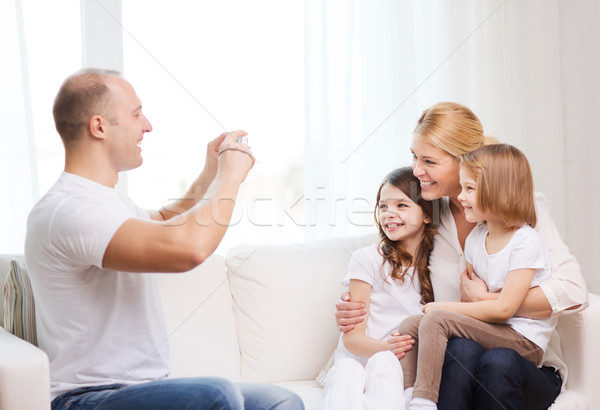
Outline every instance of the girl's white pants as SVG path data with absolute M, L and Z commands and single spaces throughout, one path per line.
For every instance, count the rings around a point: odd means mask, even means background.
M 324 396 L 321 402 L 321 408 L 325 410 L 405 410 L 405 404 L 403 374 L 399 361 L 391 351 L 381 351 L 370 357 L 365 368 L 357 361 L 351 358 L 344 358 L 335 362 L 326 379 Z

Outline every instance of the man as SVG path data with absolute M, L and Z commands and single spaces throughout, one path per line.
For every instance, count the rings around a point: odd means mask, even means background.
M 213 253 L 227 230 L 239 187 L 254 164 L 254 158 L 248 147 L 237 143 L 236 138 L 247 135 L 242 131 L 224 133 L 208 144 L 205 168 L 183 199 L 158 211 L 145 211 L 115 190 L 119 172 L 135 168 L 142 164 L 140 143 L 152 127 L 142 112 L 142 105 L 132 86 L 116 72 L 91 69 L 85 69 L 66 79 L 55 98 L 53 110 L 56 128 L 65 146 L 65 169 L 57 182 L 34 207 L 28 219 L 25 254 L 35 296 L 39 345 L 50 357 L 52 409 L 240 409 L 245 408 L 303 409 L 302 401 L 294 394 L 277 386 L 237 384 L 218 378 L 169 379 L 167 335 L 157 284 L 158 277 L 149 272 L 180 272 L 192 269 Z

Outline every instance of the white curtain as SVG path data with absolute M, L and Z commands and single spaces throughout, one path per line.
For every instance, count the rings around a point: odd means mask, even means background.
M 101 4 L 93 0 L 82 0 L 78 2 L 41 2 L 28 0 L 0 1 L 0 50 L 5 58 L 0 69 L 0 188 L 4 194 L 0 207 L 0 212 L 4 216 L 0 222 L 0 253 L 10 254 L 23 252 L 27 214 L 42 194 L 55 182 L 64 164 L 64 152 L 59 138 L 54 129 L 52 106 L 57 89 L 64 79 L 84 64 L 119 69 L 118 61 L 123 59 L 121 49 L 115 47 L 120 30 L 109 31 L 107 21 L 108 12 L 117 15 L 120 8 L 120 0 L 104 0 Z M 82 56 L 82 44 L 86 52 Z
M 600 97 L 600 0 L 376 0 L 370 1 L 306 0 L 306 135 L 304 192 L 305 240 L 373 232 L 372 213 L 375 193 L 383 176 L 393 168 L 410 164 L 409 148 L 412 130 L 422 110 L 441 100 L 457 101 L 470 107 L 481 118 L 486 132 L 523 149 L 532 163 L 537 189 L 547 194 L 556 225 L 581 264 L 591 289 L 600 293 L 600 276 L 592 274 L 600 264 L 600 224 L 595 212 L 600 199 L 597 186 L 600 179 L 600 125 L 597 120 Z M 2 71 L 0 117 L 2 212 L 0 253 L 22 252 L 25 219 L 32 205 L 54 180 L 62 167 L 62 148 L 52 126 L 51 105 L 59 82 L 82 65 L 80 14 L 78 3 L 16 1 L 0 3 L 0 31 L 4 40 L 0 46 L 6 61 Z M 45 18 L 55 13 L 62 15 L 68 24 Z M 27 52 L 28 45 L 45 52 L 33 54 Z M 107 0 L 101 4 L 118 5 L 117 0 Z
M 416 113 L 414 99 L 409 99 L 415 83 L 411 3 L 393 0 L 373 2 L 331 1 L 326 2 L 307 0 L 306 96 L 307 134 L 305 152 L 305 238 L 309 240 L 374 231 L 372 214 L 375 194 L 381 179 L 394 167 L 410 164 L 408 145 Z
M 23 13 L 20 1 L 0 3 L 0 35 L 3 40 L 0 44 L 0 50 L 5 64 L 0 81 L 0 149 L 0 188 L 3 193 L 0 203 L 0 213 L 2 217 L 0 224 L 0 248 L 2 253 L 21 253 L 24 241 L 24 227 L 29 210 L 38 196 L 37 187 L 37 177 L 31 113 L 31 102 L 29 98 L 29 81 L 23 21 Z
M 61 81 L 84 65 L 121 70 L 133 82 L 155 129 L 144 142 L 145 164 L 141 169 L 121 174 L 117 188 L 127 193 L 141 206 L 156 208 L 184 192 L 202 168 L 206 143 L 225 129 L 247 129 L 258 162 L 240 192 L 233 223 L 219 250 L 223 255 L 230 247 L 246 242 L 288 242 L 302 240 L 303 206 L 288 207 L 302 196 L 304 137 L 303 87 L 304 64 L 304 1 L 282 4 L 276 0 L 213 2 L 183 2 L 166 5 L 161 1 L 83 0 L 57 3 L 32 0 L 0 1 L 0 50 L 5 58 L 0 68 L 0 187 L 5 195 L 0 207 L 6 217 L 0 223 L 0 253 L 22 253 L 25 233 L 25 221 L 31 208 L 56 180 L 64 165 L 64 151 L 52 120 L 52 103 Z M 285 151 L 279 150 L 283 140 Z
M 600 265 L 600 219 L 598 215 L 598 206 L 600 202 L 600 123 L 597 118 L 600 110 L 600 0 L 561 0 L 559 4 L 562 101 L 563 130 L 565 141 L 564 157 L 565 183 L 564 196 L 566 203 L 566 239 L 568 244 L 580 263 L 591 291 L 600 292 L 600 276 L 598 272 Z
M 590 162 L 589 143 L 598 148 L 598 126 L 594 114 L 598 109 L 598 79 L 599 45 L 598 28 L 598 1 L 500 0 L 416 0 L 359 2 L 307 0 L 307 136 L 305 183 L 306 200 L 307 239 L 349 235 L 374 230 L 364 225 L 372 224 L 371 212 L 379 182 L 390 169 L 408 164 L 411 133 L 422 110 L 439 101 L 455 101 L 470 107 L 481 119 L 486 133 L 521 148 L 530 159 L 537 189 L 548 197 L 553 218 L 563 237 L 571 247 L 596 290 L 600 281 L 592 277 L 592 247 L 597 247 L 600 225 L 592 215 L 591 202 L 566 200 L 569 194 L 577 194 L 581 199 L 599 195 L 581 180 L 598 182 L 598 160 Z M 586 77 L 576 74 L 586 61 Z M 572 222 L 571 214 L 578 214 L 578 226 Z M 363 198 L 352 208 L 352 199 Z M 579 61 L 571 60 L 576 53 Z

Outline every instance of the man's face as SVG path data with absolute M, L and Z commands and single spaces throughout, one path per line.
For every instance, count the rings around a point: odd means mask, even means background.
M 145 133 L 152 130 L 151 124 L 142 112 L 142 105 L 132 86 L 124 79 L 117 77 L 111 77 L 105 82 L 111 91 L 111 96 L 107 116 L 108 120 L 107 131 L 107 146 L 109 150 L 109 157 L 117 172 L 138 168 L 143 162 L 140 145 Z

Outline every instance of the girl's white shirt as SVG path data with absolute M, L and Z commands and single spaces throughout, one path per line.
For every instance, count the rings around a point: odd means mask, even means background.
M 537 217 L 537 223 L 535 229 L 540 235 L 549 252 L 552 266 L 552 278 L 539 286 L 547 298 L 554 313 L 573 313 L 584 309 L 588 304 L 588 293 L 587 286 L 581 274 L 580 266 L 571 254 L 561 238 L 551 218 L 546 198 L 540 193 L 535 193 L 535 202 Z M 436 301 L 460 301 L 460 277 L 466 266 L 463 251 L 459 243 L 457 228 L 449 206 L 449 198 L 445 197 L 440 200 L 438 232 L 435 237 L 433 250 L 430 256 L 430 266 L 432 284 Z M 567 370 L 563 360 L 558 333 L 555 330 L 548 346 L 541 365 L 554 367 L 560 371 L 563 381 L 563 390 L 567 379 Z M 582 305 L 578 309 L 570 310 L 565 309 L 578 305 Z M 434 224 L 437 218 L 434 214 Z
M 390 277 L 392 268 L 389 262 L 383 263 L 383 258 L 378 251 L 378 244 L 374 244 L 367 247 L 359 249 L 353 252 L 346 277 L 342 281 L 342 285 L 347 287 L 352 279 L 357 279 L 372 285 L 369 312 L 366 330 L 366 335 L 379 340 L 385 340 L 397 327 L 407 316 L 422 314 L 422 308 L 420 290 L 420 284 L 417 277 L 413 278 L 415 269 L 411 268 L 407 271 L 404 281 Z M 343 336 L 341 334 L 335 356 L 336 361 L 345 357 L 351 357 L 365 366 L 369 358 L 356 355 L 348 351 L 343 344 Z
M 514 231 L 507 244 L 500 250 L 492 254 L 488 253 L 486 247 L 486 238 L 489 232 L 487 224 L 482 223 L 476 226 L 467 237 L 465 245 L 465 259 L 486 283 L 490 292 L 500 292 L 504 287 L 510 272 L 519 269 L 532 269 L 534 273 L 529 288 L 539 286 L 551 278 L 551 265 L 548 253 L 539 234 L 527 224 Z M 506 321 L 513 329 L 545 351 L 553 330 L 557 323 L 558 315 L 543 319 L 536 319 L 514 316 Z

